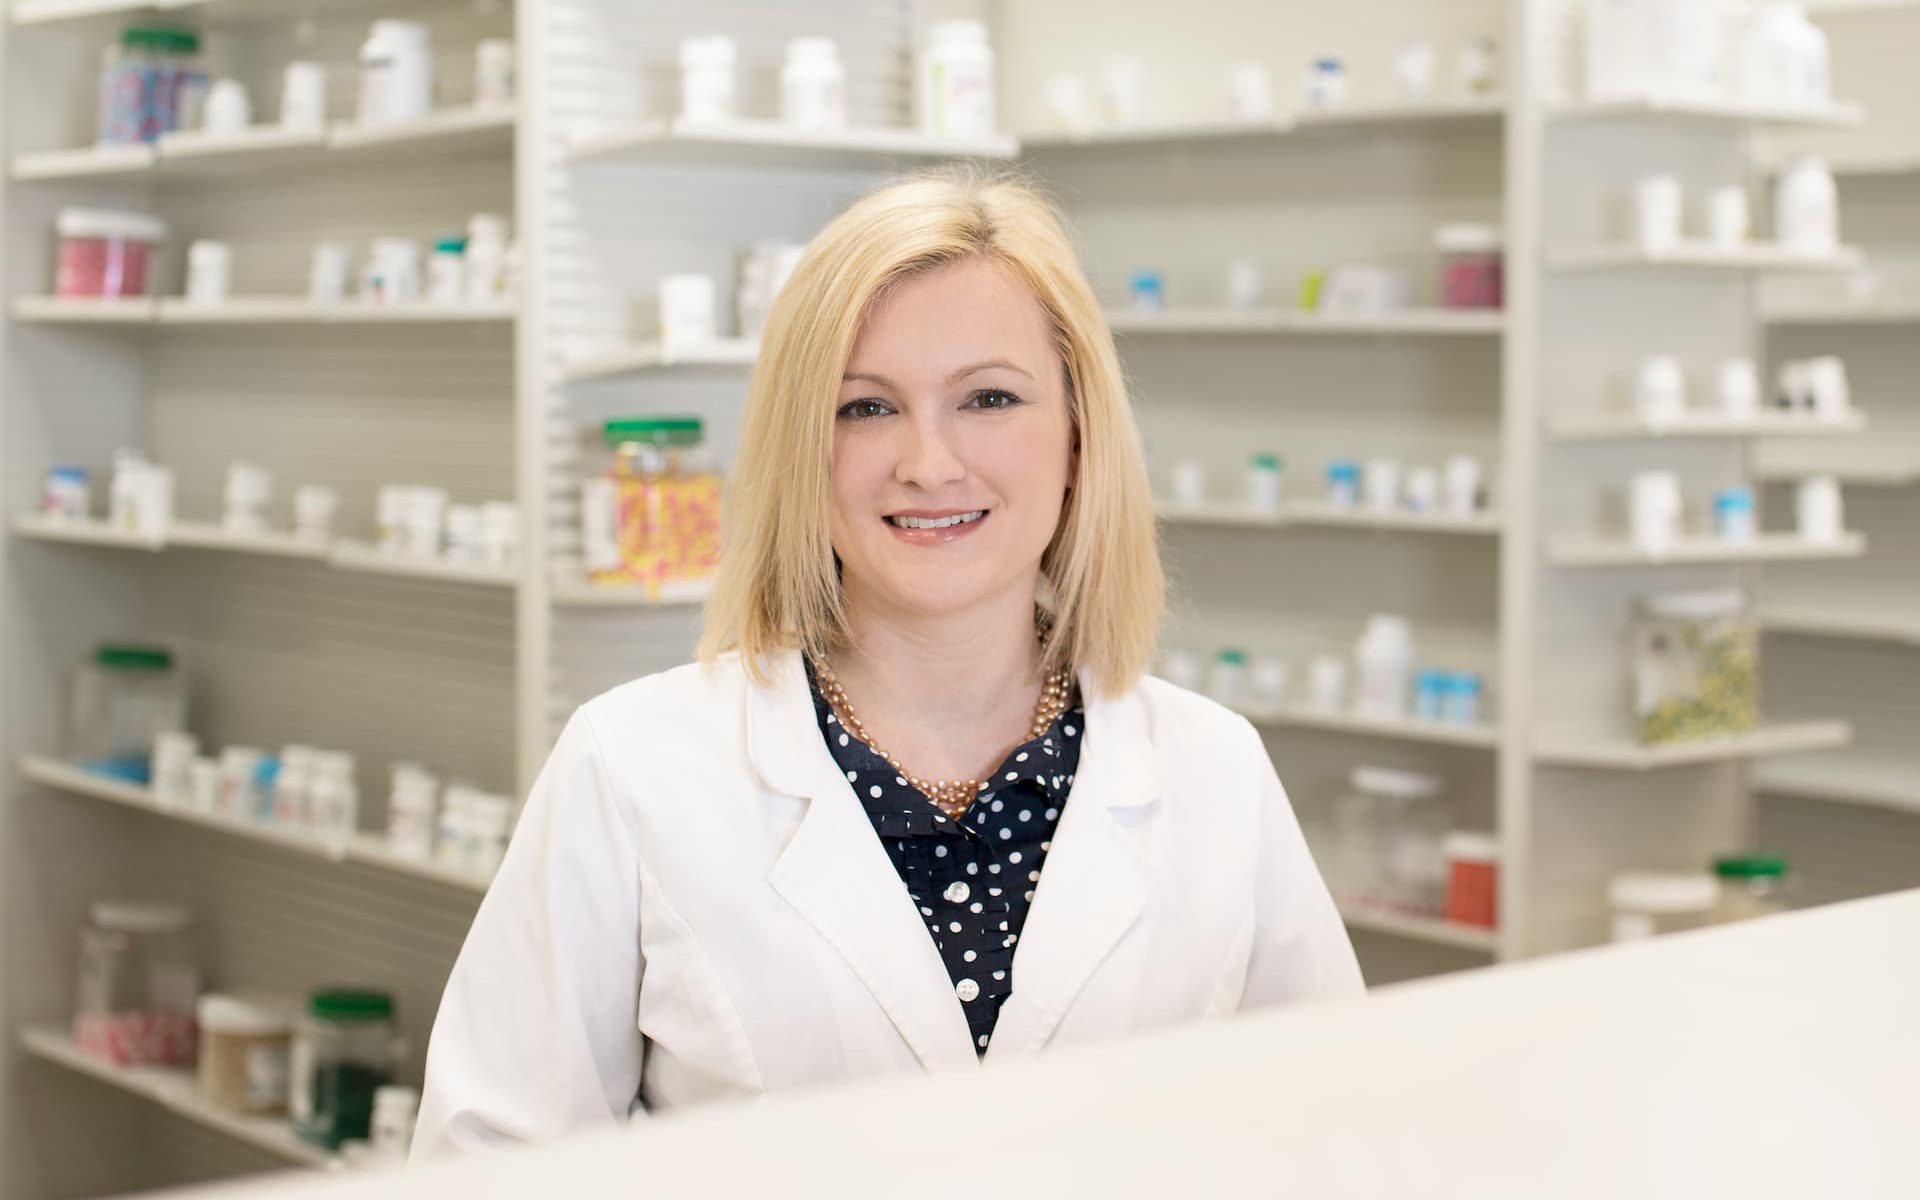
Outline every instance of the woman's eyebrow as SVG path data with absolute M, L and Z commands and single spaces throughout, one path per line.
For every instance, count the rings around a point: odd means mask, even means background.
M 973 374 L 990 369 L 1004 369 L 1013 371 L 1032 379 L 1032 374 L 1011 361 L 1003 359 L 991 359 L 962 367 L 951 374 L 946 381 L 949 386 Z M 849 372 L 843 375 L 843 382 L 862 381 L 890 388 L 897 387 L 891 379 L 881 374 L 866 372 Z

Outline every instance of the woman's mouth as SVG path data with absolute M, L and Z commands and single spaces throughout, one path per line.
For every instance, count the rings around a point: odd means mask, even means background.
M 968 535 L 982 524 L 988 515 L 988 510 L 973 510 L 963 512 L 900 514 L 889 515 L 883 518 L 896 537 L 911 544 L 941 544 Z

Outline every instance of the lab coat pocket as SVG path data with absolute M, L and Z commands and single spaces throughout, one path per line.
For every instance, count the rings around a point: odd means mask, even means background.
M 637 1013 L 638 1027 L 647 1044 L 642 1096 L 654 1107 L 763 1095 L 766 1086 L 743 1024 L 721 976 L 690 927 L 664 898 L 652 877 L 642 867 L 641 945 L 644 964 Z
M 1213 1020 L 1229 1016 L 1237 1011 L 1244 994 L 1256 920 L 1256 915 L 1250 910 L 1231 944 L 1225 964 L 1217 979 L 1203 1015 L 1202 1020 Z

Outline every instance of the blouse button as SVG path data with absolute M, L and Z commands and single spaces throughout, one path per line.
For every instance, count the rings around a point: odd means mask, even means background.
M 976 981 L 969 978 L 960 980 L 956 987 L 956 994 L 962 1002 L 970 1002 L 976 999 L 980 993 L 980 987 Z
M 962 881 L 956 881 L 949 885 L 944 894 L 945 899 L 955 904 L 964 903 L 969 899 L 970 893 L 969 885 Z

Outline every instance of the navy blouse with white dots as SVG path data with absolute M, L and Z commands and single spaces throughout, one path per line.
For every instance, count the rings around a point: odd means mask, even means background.
M 1084 711 L 1077 694 L 1047 732 L 1013 750 L 960 822 L 952 822 L 870 747 L 841 727 L 808 666 L 816 716 L 830 752 L 852 786 L 936 944 L 952 980 L 978 1053 L 985 1054 L 1002 1004 L 1012 992 L 1015 949 L 1078 766 Z

